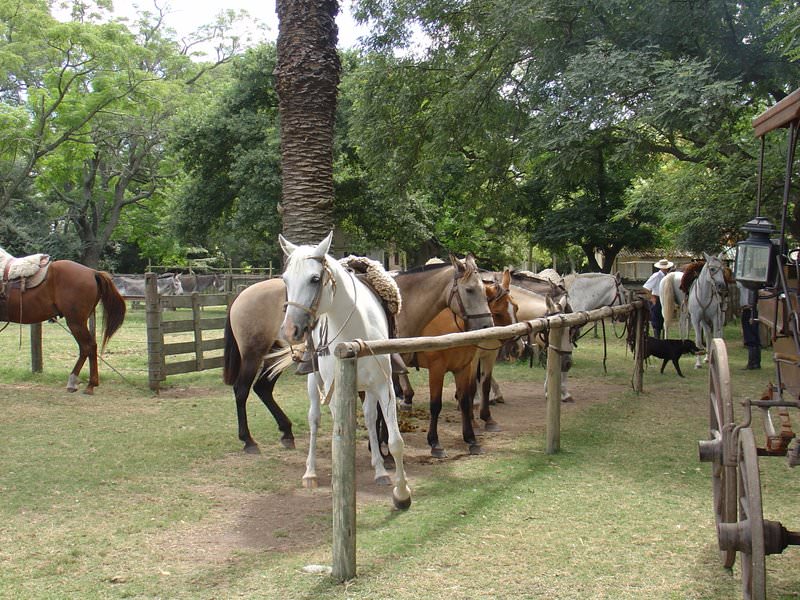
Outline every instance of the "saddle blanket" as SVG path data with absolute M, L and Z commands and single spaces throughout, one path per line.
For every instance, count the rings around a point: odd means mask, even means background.
M 0 271 L 3 283 L 19 279 L 25 279 L 25 288 L 31 288 L 40 284 L 45 278 L 50 260 L 49 254 L 36 254 L 19 258 L 16 258 L 2 251 L 0 254 Z

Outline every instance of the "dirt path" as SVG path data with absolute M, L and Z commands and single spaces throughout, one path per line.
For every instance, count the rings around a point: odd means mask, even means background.
M 262 446 L 262 451 L 277 459 L 286 488 L 275 494 L 249 494 L 236 489 L 208 486 L 197 489 L 198 493 L 209 496 L 218 507 L 203 522 L 156 537 L 152 544 L 162 553 L 179 555 L 186 568 L 202 563 L 221 563 L 239 550 L 295 551 L 317 547 L 325 541 L 330 529 L 331 492 L 330 427 L 323 420 L 323 430 L 317 451 L 319 483 L 318 489 L 304 489 L 300 483 L 305 467 L 308 440 L 298 438 L 296 451 L 279 449 L 276 441 Z M 545 397 L 541 384 L 504 382 L 502 386 L 505 402 L 492 407 L 492 415 L 502 428 L 501 432 L 481 434 L 479 440 L 487 454 L 505 449 L 518 435 L 545 430 Z M 418 389 L 412 413 L 400 413 L 406 452 L 406 470 L 413 489 L 414 481 L 429 475 L 426 467 L 442 460 L 431 458 L 426 440 L 429 396 L 426 389 Z M 357 432 L 357 496 L 359 504 L 379 502 L 391 505 L 391 488 L 373 483 L 365 429 L 361 425 Z M 445 402 L 439 424 L 440 439 L 448 454 L 447 460 L 460 460 L 469 456 L 467 448 L 461 438 L 460 416 L 453 400 L 454 386 L 450 385 L 444 393 Z M 569 388 L 579 401 L 562 405 L 562 414 L 581 409 L 591 402 L 603 402 L 619 393 L 619 386 L 600 381 L 582 382 L 572 379 Z M 233 467 L 241 461 L 264 460 L 260 457 L 236 453 L 225 458 Z

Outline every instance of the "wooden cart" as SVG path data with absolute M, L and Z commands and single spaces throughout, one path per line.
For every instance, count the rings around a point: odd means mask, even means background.
M 800 544 L 800 533 L 787 530 L 781 523 L 763 519 L 759 457 L 785 456 L 790 467 L 800 464 L 800 447 L 791 426 L 790 409 L 800 409 L 800 324 L 798 308 L 799 252 L 786 250 L 786 222 L 800 117 L 800 88 L 754 120 L 755 134 L 763 140 L 766 134 L 784 128 L 788 129 L 787 161 L 780 235 L 773 243 L 775 247 L 774 280 L 758 291 L 758 319 L 771 333 L 775 376 L 759 399 L 744 400 L 740 414 L 734 414 L 727 352 L 724 340 L 714 339 L 709 351 L 709 439 L 699 443 L 700 461 L 712 462 L 712 494 L 721 561 L 726 568 L 732 567 L 739 553 L 741 562 L 743 597 L 748 600 L 766 599 L 766 555 L 782 553 L 788 546 Z M 755 436 L 752 426 L 755 411 L 761 412 L 764 435 Z M 760 447 L 756 439 L 763 440 Z

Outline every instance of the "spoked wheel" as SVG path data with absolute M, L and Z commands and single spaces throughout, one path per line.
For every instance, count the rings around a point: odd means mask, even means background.
M 766 598 L 765 536 L 762 506 L 760 476 L 756 446 L 752 429 L 744 428 L 739 431 L 739 457 L 737 469 L 738 479 L 739 528 L 749 530 L 749 548 L 742 548 L 742 578 L 743 596 L 745 600 L 762 600 Z
M 699 443 L 700 461 L 712 462 L 712 486 L 714 515 L 719 537 L 720 523 L 735 523 L 737 515 L 737 489 L 736 468 L 730 460 L 727 467 L 725 463 L 725 448 L 731 448 L 729 438 L 732 434 L 733 416 L 733 407 L 727 351 L 724 340 L 715 338 L 710 346 L 709 365 L 709 439 Z M 720 549 L 720 558 L 725 568 L 733 567 L 736 556 L 736 549 Z

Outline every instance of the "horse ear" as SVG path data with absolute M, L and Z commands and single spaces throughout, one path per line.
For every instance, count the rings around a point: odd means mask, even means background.
M 322 258 L 327 254 L 330 248 L 332 242 L 333 230 L 326 237 L 315 249 L 313 253 L 314 256 Z
M 297 247 L 296 245 L 290 242 L 279 233 L 279 242 L 284 253 L 287 257 L 291 255 Z
M 465 263 L 466 265 L 469 269 L 477 271 L 478 269 L 476 261 L 474 256 L 472 253 L 468 253 L 465 258 Z
M 463 262 L 452 253 L 450 253 L 449 255 L 452 264 L 458 273 L 464 272 L 466 268 Z
M 501 285 L 505 290 L 509 290 L 511 282 L 511 272 L 509 268 L 505 268 L 502 274 L 502 281 Z
M 708 262 L 710 258 L 710 256 L 705 252 L 703 252 L 703 257 L 706 262 Z

